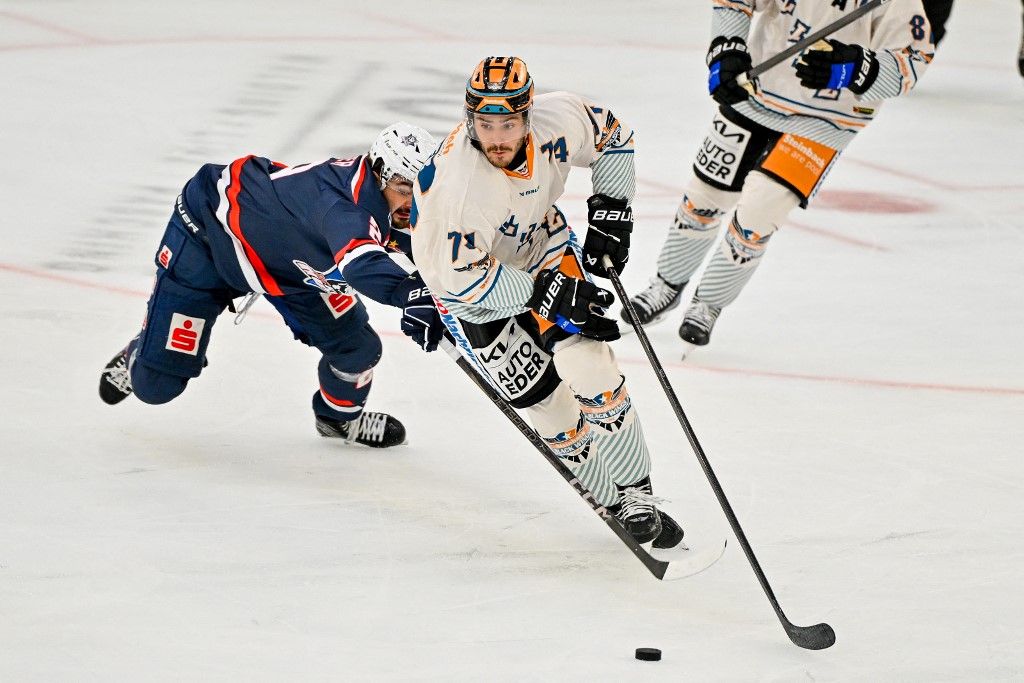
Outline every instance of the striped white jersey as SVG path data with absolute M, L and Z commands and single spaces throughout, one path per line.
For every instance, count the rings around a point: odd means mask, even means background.
M 874 118 L 883 100 L 903 95 L 916 85 L 934 55 L 931 31 L 921 0 L 892 0 L 829 36 L 845 44 L 856 44 L 875 51 L 879 64 L 878 78 L 866 92 L 858 96 L 846 89 L 814 91 L 801 86 L 792 64 L 780 64 L 759 77 L 759 91 L 755 96 L 734 106 L 735 110 L 770 129 L 802 136 L 836 149 L 842 149 Z M 713 0 L 712 35 L 737 36 L 745 39 L 755 65 L 776 54 L 862 5 L 867 0 Z
M 494 167 L 471 142 L 462 123 L 448 136 L 419 175 L 414 190 L 412 246 L 414 259 L 427 285 L 454 315 L 472 322 L 483 322 L 516 315 L 524 310 L 537 275 L 545 269 L 557 267 L 567 246 L 574 239 L 563 215 L 554 204 L 562 194 L 571 166 L 593 168 L 594 192 L 631 201 L 635 191 L 632 131 L 608 110 L 571 93 L 557 92 L 535 96 L 526 151 L 526 163 L 515 171 Z

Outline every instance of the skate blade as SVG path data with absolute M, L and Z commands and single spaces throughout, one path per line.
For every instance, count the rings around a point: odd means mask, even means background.
M 682 340 L 680 340 L 683 347 L 680 358 L 680 360 L 686 360 L 693 351 L 699 347 L 689 342 Z
M 663 581 L 672 581 L 694 576 L 703 572 L 716 563 L 723 556 L 727 546 L 727 538 L 698 548 L 687 548 L 684 543 L 670 549 L 649 548 L 650 554 L 656 559 L 670 562 Z

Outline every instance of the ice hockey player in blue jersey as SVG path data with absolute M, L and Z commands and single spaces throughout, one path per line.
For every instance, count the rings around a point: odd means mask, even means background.
M 289 166 L 256 156 L 242 157 L 227 165 L 206 164 L 184 185 L 156 254 L 157 275 L 141 332 L 108 363 L 101 376 L 99 394 L 108 405 L 117 403 L 133 393 L 143 402 L 162 405 L 178 396 L 206 364 L 207 347 L 215 320 L 238 297 L 248 293 L 265 296 L 278 310 L 298 340 L 322 351 L 318 372 L 320 385 L 312 401 L 318 433 L 378 448 L 405 443 L 405 427 L 393 416 L 364 410 L 375 366 L 381 357 L 382 345 L 357 294 L 403 309 L 401 329 L 426 351 L 435 350 L 444 330 L 426 285 L 408 258 L 412 182 L 436 146 L 431 136 L 423 129 L 400 122 L 383 129 L 367 155 Z

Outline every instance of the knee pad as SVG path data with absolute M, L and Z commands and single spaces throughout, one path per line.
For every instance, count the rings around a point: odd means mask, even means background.
M 777 230 L 788 215 L 799 205 L 801 200 L 793 191 L 759 172 L 749 173 L 734 214 L 734 222 L 738 224 L 738 230 L 743 231 L 750 236 L 767 239 Z
M 357 375 L 372 370 L 379 362 L 382 356 L 382 344 L 379 336 L 369 324 L 365 324 L 349 337 L 344 350 L 324 351 L 324 357 L 334 374 L 340 378 L 350 381 L 346 375 Z
M 551 356 L 543 347 L 539 340 L 528 332 L 515 318 L 483 324 L 462 323 L 462 327 L 479 362 L 504 398 L 514 407 L 520 409 L 532 406 L 548 397 L 558 387 L 560 380 Z
M 157 276 L 148 307 L 147 318 L 139 340 L 137 361 L 152 370 L 179 377 L 190 378 L 199 376 L 205 361 L 206 351 L 215 321 L 226 305 L 226 300 L 222 292 L 214 290 L 198 290 L 181 284 L 162 270 Z
M 181 394 L 186 388 L 188 378 L 163 372 L 136 360 L 132 365 L 130 372 L 133 392 L 138 399 L 148 404 L 161 404 L 169 402 Z
M 554 359 L 559 376 L 567 382 L 576 394 L 583 396 L 596 396 L 608 391 L 613 391 L 622 383 L 622 377 L 610 345 L 606 343 L 574 335 L 568 341 L 573 343 L 560 344 L 556 349 Z

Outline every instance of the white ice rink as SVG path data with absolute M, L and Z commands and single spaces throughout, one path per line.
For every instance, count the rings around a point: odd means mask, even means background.
M 1024 248 L 1024 83 L 1015 69 L 1022 11 L 1018 0 L 959 0 L 946 41 L 918 90 L 887 108 L 844 155 L 812 210 L 798 212 L 778 235 L 751 285 L 722 316 L 712 345 L 680 363 L 676 319 L 650 331 L 677 391 L 788 616 L 797 624 L 831 622 L 839 641 L 829 651 L 802 651 L 787 640 L 736 543 L 710 571 L 672 585 L 654 579 L 442 353 L 426 356 L 397 332 L 397 313 L 370 306 L 386 347 L 369 403 L 404 420 L 412 442 L 387 452 L 353 449 L 315 436 L 310 408 L 317 353 L 296 343 L 265 301 L 237 328 L 226 315 L 214 330 L 209 367 L 181 398 L 166 406 L 102 405 L 95 392 L 101 368 L 140 326 L 160 236 L 180 186 L 201 164 L 256 153 L 291 163 L 362 152 L 383 125 L 401 118 L 444 134 L 457 120 L 464 79 L 482 56 L 512 52 L 524 56 L 541 90 L 570 89 L 602 100 L 639 131 L 636 248 L 624 280 L 632 290 L 646 284 L 694 152 L 714 109 L 704 87 L 709 1 L 610 2 L 264 2 L 0 0 L 0 311 L 3 333 L 0 415 L 0 681 L 969 681 L 1024 680 Z M 693 536 L 723 537 L 728 526 L 634 337 L 615 344 L 652 447 L 656 491 Z M 560 205 L 582 229 L 589 180 L 580 172 Z M 663 650 L 659 664 L 634 660 L 640 645 Z

